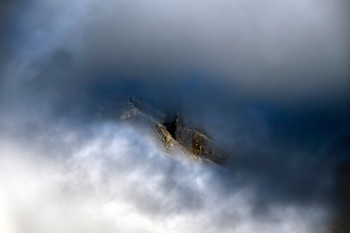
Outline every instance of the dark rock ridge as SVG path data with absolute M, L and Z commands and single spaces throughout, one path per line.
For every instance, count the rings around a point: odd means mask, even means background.
M 144 103 L 135 97 L 130 97 L 127 101 L 123 112 L 121 115 L 121 119 L 126 120 L 132 120 L 148 124 L 155 128 L 158 135 L 167 152 L 169 153 L 173 153 L 178 150 L 182 151 L 191 158 L 195 160 L 223 165 L 226 158 L 223 154 L 214 149 L 209 137 L 202 131 L 192 126 L 189 122 L 185 121 L 184 117 L 178 113 L 172 118 L 174 119 L 166 122 L 167 115 L 161 111 L 155 109 L 149 105 Z

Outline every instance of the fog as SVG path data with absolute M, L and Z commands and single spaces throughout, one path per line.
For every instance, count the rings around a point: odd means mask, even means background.
M 343 1 L 304 0 L 288 1 L 229 0 L 162 1 L 84 0 L 74 1 L 31 0 L 23 1 L 0 2 L 0 206 L 0 231 L 7 232 L 204 232 L 328 232 L 335 221 L 347 219 L 342 210 L 347 208 L 343 197 L 346 189 L 341 182 L 346 179 L 343 171 L 348 163 L 350 117 L 349 74 L 349 5 Z M 134 96 L 170 115 L 180 111 L 189 122 L 207 132 L 214 144 L 228 155 L 225 167 L 219 167 L 193 162 L 178 154 L 171 156 L 164 152 L 152 130 L 119 121 L 120 105 L 128 96 Z
M 207 165 L 196 164 L 181 157 L 171 157 L 160 151 L 156 139 L 127 125 L 111 123 L 104 123 L 81 129 L 68 129 L 62 126 L 46 128 L 44 133 L 33 135 L 30 140 L 17 135 L 13 138 L 9 137 L 1 142 L 1 173 L 0 186 L 2 190 L 0 200 L 2 207 L 0 213 L 2 222 L 1 229 L 6 232 L 92 232 L 100 231 L 109 232 L 204 232 L 282 232 L 313 232 L 316 228 L 318 232 L 323 232 L 321 221 L 327 221 L 327 212 L 321 206 L 283 205 L 275 205 L 261 216 L 254 215 L 254 200 L 261 194 L 257 192 L 256 187 L 248 182 L 244 184 L 234 184 L 227 193 L 224 185 L 214 173 L 217 168 Z

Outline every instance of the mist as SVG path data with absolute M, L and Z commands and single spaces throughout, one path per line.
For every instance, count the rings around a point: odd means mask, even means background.
M 347 222 L 349 209 L 346 183 L 349 160 L 350 99 L 349 42 L 349 5 L 343 1 L 263 1 L 253 0 L 212 1 L 208 0 L 182 1 L 142 1 L 105 0 L 94 2 L 89 0 L 69 1 L 54 1 L 30 0 L 0 3 L 0 200 L 0 231 L 21 233 L 34 232 L 284 232 L 330 232 L 335 222 Z M 128 96 L 135 96 L 170 116 L 180 112 L 189 122 L 207 133 L 215 145 L 228 155 L 226 166 L 222 167 L 194 163 L 181 154 L 170 156 L 165 152 L 151 129 L 119 121 L 120 107 Z

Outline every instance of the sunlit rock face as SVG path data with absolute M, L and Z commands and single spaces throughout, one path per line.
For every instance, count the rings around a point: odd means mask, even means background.
M 188 122 L 184 118 L 180 113 L 177 113 L 173 120 L 167 121 L 170 118 L 164 113 L 154 108 L 135 97 L 130 97 L 126 103 L 125 109 L 121 115 L 121 119 L 146 124 L 152 126 L 156 131 L 160 140 L 164 146 L 166 151 L 167 152 L 172 154 L 176 150 L 180 150 L 186 154 L 192 159 L 199 161 L 223 165 L 226 157 L 214 149 L 209 137 L 202 131 L 194 127 Z
M 190 124 L 186 122 L 182 115 L 178 114 L 172 122 L 166 122 L 164 123 L 168 131 L 175 140 L 182 146 L 192 154 L 205 160 L 208 160 L 217 164 L 223 164 L 225 160 L 225 156 L 215 151 L 212 146 L 209 137 L 205 133 L 198 129 L 197 129 Z

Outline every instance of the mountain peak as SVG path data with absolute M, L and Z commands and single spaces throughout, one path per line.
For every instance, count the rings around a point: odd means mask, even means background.
M 177 112 L 175 117 L 170 121 L 164 120 L 170 117 L 166 115 L 166 114 L 141 101 L 141 100 L 135 97 L 131 97 L 127 100 L 125 111 L 121 114 L 121 119 L 126 120 L 137 120 L 149 124 L 156 129 L 158 135 L 167 152 L 172 153 L 177 149 L 179 149 L 193 159 L 206 162 L 218 164 L 223 164 L 227 156 L 225 156 L 215 150 L 209 138 L 206 133 L 194 127 L 188 122 L 185 119 L 183 115 Z

